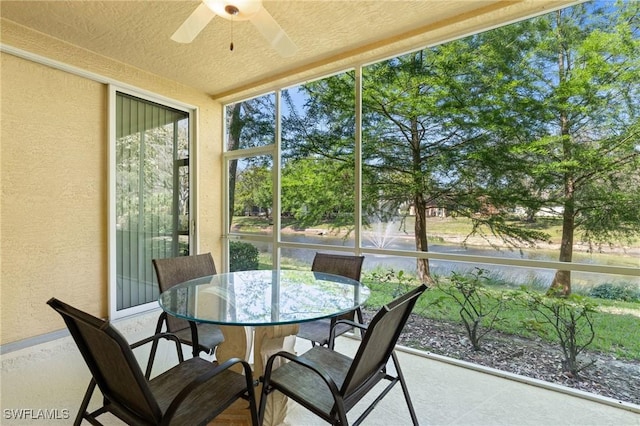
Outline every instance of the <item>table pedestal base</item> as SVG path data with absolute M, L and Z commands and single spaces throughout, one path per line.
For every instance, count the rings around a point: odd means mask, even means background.
M 295 337 L 298 331 L 298 324 L 290 325 L 268 326 L 256 327 L 254 331 L 251 327 L 233 326 L 220 326 L 225 339 L 223 343 L 219 345 L 216 351 L 216 359 L 221 363 L 233 357 L 242 357 L 246 360 L 250 360 L 251 350 L 253 346 L 253 373 L 256 380 L 263 375 L 267 359 L 272 355 L 282 350 L 294 353 Z M 265 411 L 264 424 L 274 426 L 283 424 L 287 413 L 287 397 L 278 392 L 274 392 L 269 395 Z M 262 387 L 260 384 L 255 390 L 257 403 L 259 405 Z M 242 370 L 238 367 L 237 371 Z

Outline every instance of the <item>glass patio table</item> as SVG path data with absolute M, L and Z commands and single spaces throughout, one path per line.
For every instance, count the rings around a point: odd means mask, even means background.
M 369 297 L 369 290 L 359 282 L 345 277 L 317 272 L 289 270 L 254 270 L 219 274 L 195 279 L 177 285 L 160 295 L 159 302 L 163 310 L 174 316 L 192 321 L 212 323 L 221 325 L 256 326 L 293 324 L 336 316 L 347 312 L 361 305 Z
M 160 307 L 170 315 L 192 321 L 219 324 L 225 340 L 216 348 L 216 359 L 221 363 L 230 358 L 237 357 L 250 361 L 253 354 L 253 367 L 256 378 L 262 374 L 268 357 L 281 350 L 293 352 L 299 323 L 337 316 L 350 311 L 364 303 L 369 296 L 369 289 L 357 281 L 341 276 L 309 271 L 283 270 L 253 270 L 212 275 L 181 283 L 162 293 L 159 298 Z M 286 415 L 286 397 L 276 392 L 271 394 L 267 406 L 264 424 L 282 424 Z

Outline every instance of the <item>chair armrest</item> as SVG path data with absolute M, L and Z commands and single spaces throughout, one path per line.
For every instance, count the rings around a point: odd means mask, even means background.
M 167 313 L 163 311 L 159 316 L 156 327 L 155 334 L 161 333 L 163 324 L 167 322 L 168 313 L 167 315 Z
M 326 384 L 333 395 L 339 395 L 339 390 L 334 380 L 321 368 L 315 363 L 309 360 L 303 359 L 287 351 L 281 351 L 269 357 L 265 370 L 265 378 L 270 378 L 273 363 L 276 357 L 283 357 L 312 371 L 316 374 L 321 377 Z
M 183 362 L 184 360 L 182 352 L 181 344 L 178 338 L 174 335 L 170 333 L 156 333 L 156 334 L 141 340 L 130 345 L 131 349 L 135 349 L 145 344 L 156 341 L 156 342 L 164 338 L 164 339 L 173 341 L 175 344 L 179 362 Z
M 347 324 L 353 327 L 358 328 L 365 331 L 368 329 L 368 325 L 359 323 L 351 320 L 347 320 L 343 319 L 335 322 L 332 326 L 332 328 L 336 326 L 338 324 Z
M 251 366 L 245 361 L 238 358 L 232 358 L 218 365 L 208 372 L 197 377 L 190 382 L 178 393 L 169 406 L 165 414 L 162 424 L 166 424 L 170 423 L 177 410 L 186 398 L 199 387 L 222 372 L 239 363 L 242 364 L 244 371 L 244 375 L 247 381 L 247 387 L 250 399 L 254 397 L 253 392 L 253 387 L 257 385 L 257 382 L 254 382 L 252 378 Z
M 351 320 L 342 319 L 337 321 L 331 325 L 330 333 L 328 343 L 329 341 L 329 349 L 333 349 L 335 341 L 335 329 L 336 325 L 341 324 L 346 324 L 364 331 L 368 330 L 368 326 Z

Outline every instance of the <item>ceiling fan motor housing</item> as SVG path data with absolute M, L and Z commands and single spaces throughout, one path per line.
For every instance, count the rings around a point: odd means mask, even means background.
M 229 20 L 242 21 L 251 19 L 255 14 L 259 12 L 262 7 L 262 2 L 258 0 L 203 0 L 207 7 L 219 16 Z

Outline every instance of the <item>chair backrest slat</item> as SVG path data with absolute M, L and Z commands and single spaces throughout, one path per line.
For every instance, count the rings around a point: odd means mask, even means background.
M 311 271 L 318 272 L 341 276 L 355 280 L 360 282 L 361 276 L 361 272 L 364 259 L 364 256 L 360 256 L 320 253 L 316 253 L 312 264 Z M 334 320 L 346 319 L 351 320 L 355 320 L 356 311 L 352 310 L 344 314 L 334 318 Z
M 319 272 L 341 276 L 360 281 L 362 267 L 364 256 L 356 256 L 321 253 L 316 253 L 312 265 L 311 270 L 315 272 Z
M 160 292 L 164 292 L 179 283 L 197 278 L 216 274 L 216 268 L 211 253 L 160 259 L 153 259 L 152 261 L 157 275 Z M 167 328 L 168 332 L 174 332 L 185 329 L 189 327 L 188 321 L 168 315 L 167 318 Z
M 386 364 L 409 317 L 418 298 L 428 288 L 423 284 L 381 308 L 370 322 L 349 371 L 346 376 L 341 389 L 341 394 L 346 396 L 356 391 L 371 377 Z
M 160 421 L 162 413 L 148 386 L 147 382 L 127 341 L 110 323 L 90 315 L 52 297 L 47 303 L 62 316 L 69 330 L 103 395 L 114 404 L 126 407 L 132 416 L 154 423 Z

